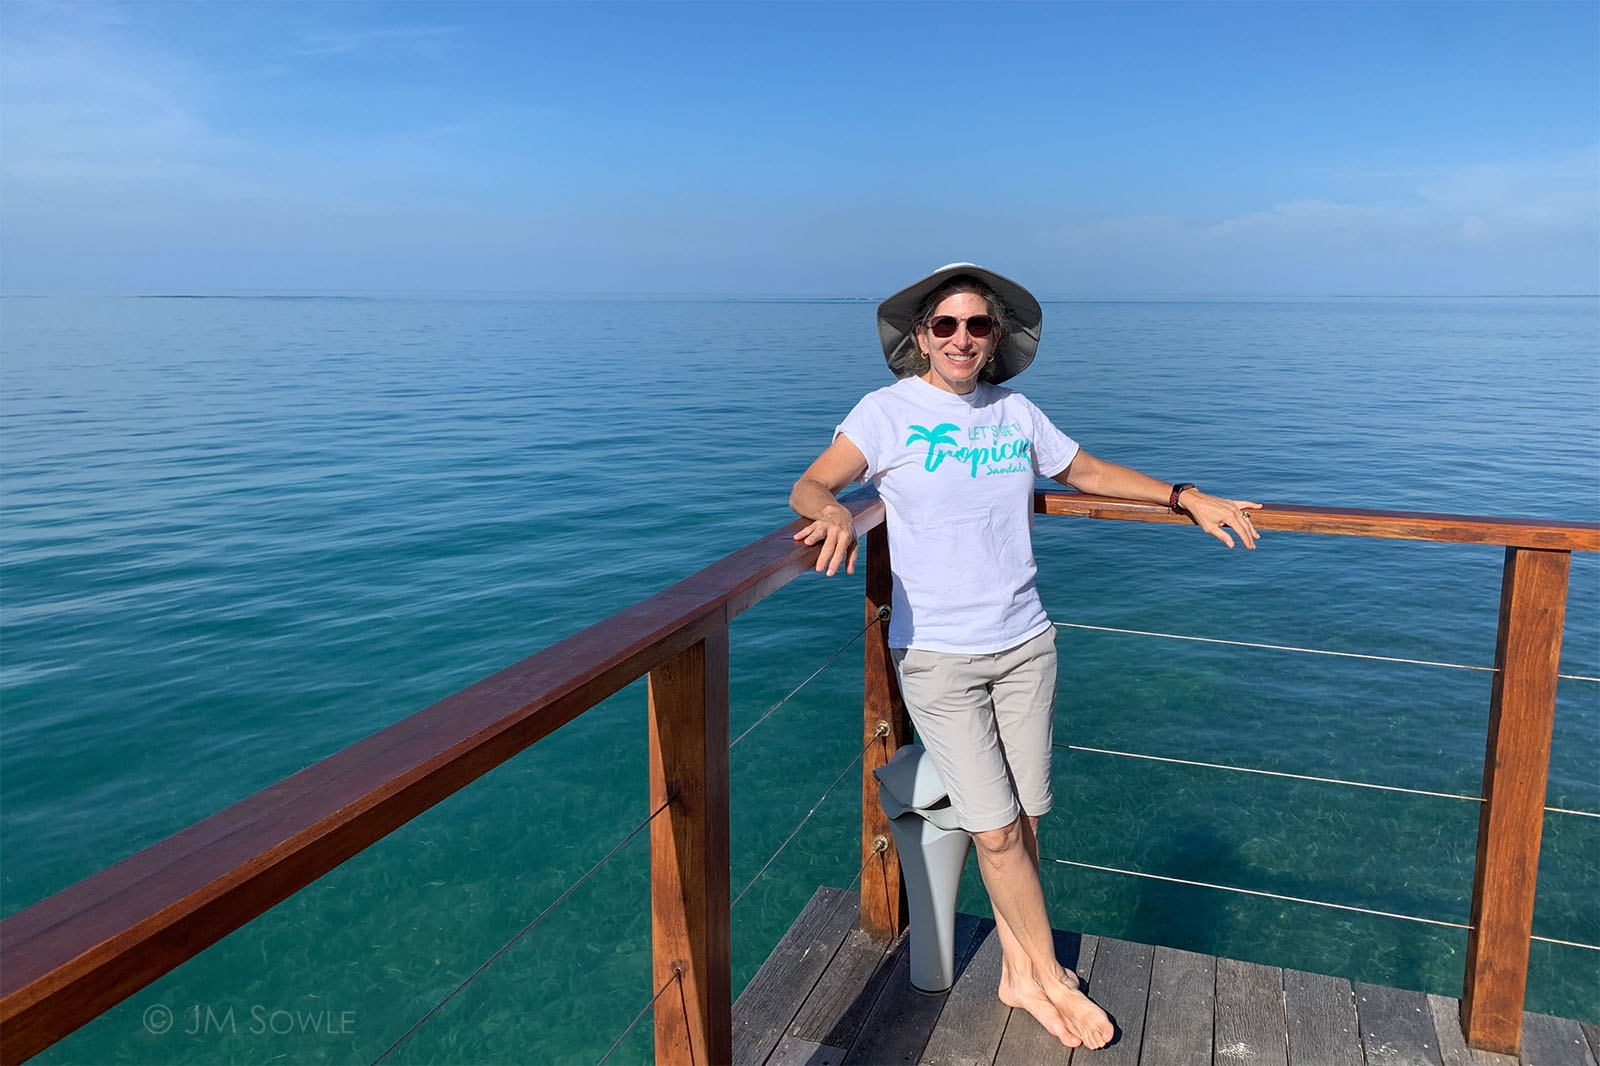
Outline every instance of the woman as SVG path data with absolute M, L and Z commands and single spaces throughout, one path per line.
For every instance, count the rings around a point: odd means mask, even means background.
M 1037 822 L 1051 808 L 1050 761 L 1056 666 L 1053 629 L 1036 592 L 1031 530 L 1034 478 L 1048 477 L 1087 493 L 1167 504 L 1231 548 L 1237 538 L 1252 550 L 1258 538 L 1244 509 L 1260 504 L 1213 497 L 1186 483 L 1171 485 L 1087 454 L 1020 393 L 998 385 L 1029 365 L 1037 349 L 1043 310 L 1023 286 L 981 267 L 963 263 L 943 267 L 884 301 L 878 312 L 879 340 L 898 382 L 867 395 L 837 428 L 833 442 L 795 483 L 790 505 L 811 523 L 794 538 L 821 547 L 815 569 L 833 575 L 841 564 L 853 574 L 858 548 L 851 516 L 835 495 L 854 480 L 870 481 L 884 500 L 894 579 L 889 641 L 909 715 L 950 793 L 953 808 L 975 842 L 1003 953 L 1000 1000 L 1026 1010 L 1067 1046 L 1102 1047 L 1114 1032 L 1104 1012 L 1081 992 L 1077 976 L 1056 961 L 1038 870 Z

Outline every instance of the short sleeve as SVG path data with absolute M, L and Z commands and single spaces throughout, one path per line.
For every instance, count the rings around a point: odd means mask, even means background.
M 887 415 L 869 394 L 858 403 L 835 429 L 834 436 L 844 435 L 859 449 L 866 460 L 866 467 L 860 478 L 861 482 L 868 482 L 880 472 L 885 452 Z
M 1032 451 L 1036 472 L 1039 476 L 1053 478 L 1069 466 L 1079 450 L 1078 443 L 1057 428 L 1043 412 L 1029 401 L 1026 401 L 1034 421 Z

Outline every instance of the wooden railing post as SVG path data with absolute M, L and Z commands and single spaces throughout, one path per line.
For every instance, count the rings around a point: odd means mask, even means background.
M 861 860 L 866 865 L 861 878 L 860 928 L 877 938 L 892 939 L 906 928 L 907 915 L 899 864 L 889 825 L 878 800 L 878 783 L 872 771 L 885 764 L 896 749 L 911 739 L 911 725 L 906 714 L 888 644 L 888 620 L 868 629 L 865 635 L 862 744 L 868 745 L 863 758 Z M 865 621 L 883 618 L 893 596 L 887 529 L 881 525 L 866 534 Z M 869 743 L 885 723 L 888 729 L 879 743 Z M 882 852 L 873 857 L 880 840 L 886 845 Z
M 651 881 L 654 990 L 678 979 L 655 1003 L 654 1021 L 656 1063 L 666 1066 L 726 1066 L 732 1059 L 729 794 L 729 645 L 726 625 L 649 672 L 649 749 L 651 809 L 671 803 L 651 824 Z
M 1461 1020 L 1465 1038 L 1471 1047 L 1511 1055 L 1519 1054 L 1523 1008 L 1570 559 L 1570 552 L 1508 547 L 1506 552 L 1484 772 Z

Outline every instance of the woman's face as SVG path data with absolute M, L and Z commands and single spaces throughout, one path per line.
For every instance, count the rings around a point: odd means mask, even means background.
M 930 361 L 929 370 L 921 376 L 923 380 L 946 391 L 965 395 L 976 387 L 979 372 L 992 356 L 1001 336 L 998 326 L 983 338 L 972 336 L 968 328 L 968 319 L 974 316 L 989 316 L 986 300 L 978 293 L 964 292 L 954 294 L 941 301 L 928 316 L 927 320 L 948 316 L 958 319 L 959 323 L 953 335 L 946 338 L 936 337 L 924 322 L 915 328 L 916 341 Z

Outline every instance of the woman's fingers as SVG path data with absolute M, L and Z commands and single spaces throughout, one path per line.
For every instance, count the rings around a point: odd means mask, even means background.
M 1190 515 L 1203 530 L 1231 549 L 1235 544 L 1234 537 L 1227 532 L 1228 528 L 1232 529 L 1247 549 L 1253 550 L 1260 535 L 1255 529 L 1249 515 L 1249 509 L 1261 507 L 1259 503 L 1204 496 L 1188 508 Z
M 814 522 L 792 535 L 795 541 L 802 541 L 808 546 L 815 544 L 822 537 L 826 535 L 821 522 Z
M 1208 526 L 1203 524 L 1202 529 L 1217 539 L 1222 543 L 1229 548 L 1233 548 L 1235 544 L 1234 540 L 1223 527 L 1221 524 L 1213 523 Z
M 836 573 L 841 562 L 845 564 L 847 574 L 854 574 L 858 542 L 852 527 L 842 526 L 819 519 L 793 535 L 793 539 L 804 542 L 808 547 L 823 542 L 814 569 L 831 576 Z
M 1246 516 L 1237 511 L 1225 515 L 1208 531 L 1220 541 L 1230 548 L 1235 546 L 1234 538 L 1226 531 L 1230 526 L 1238 535 L 1239 540 L 1247 549 L 1254 550 L 1257 535 Z
M 828 577 L 836 574 L 841 562 L 847 562 L 847 573 L 853 573 L 854 565 L 854 542 L 853 531 L 841 531 L 830 528 L 827 541 L 818 559 L 816 569 L 822 573 L 826 564 L 825 572 Z
M 1238 530 L 1247 547 L 1253 550 L 1261 534 L 1254 526 L 1250 513 L 1252 509 L 1258 510 L 1263 506 L 1258 502 L 1229 500 L 1234 512 L 1230 517 L 1232 526 Z

